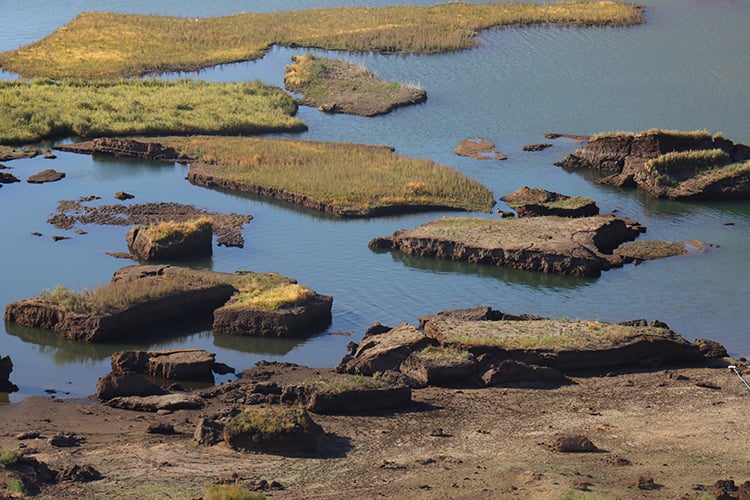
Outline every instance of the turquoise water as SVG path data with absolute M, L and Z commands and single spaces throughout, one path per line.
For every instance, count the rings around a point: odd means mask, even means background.
M 96 379 L 109 370 L 109 354 L 124 348 L 202 347 L 217 353 L 217 359 L 243 370 L 261 359 L 283 360 L 323 367 L 338 363 L 349 341 L 359 341 L 366 327 L 376 321 L 392 325 L 448 308 L 490 305 L 503 311 L 615 321 L 634 318 L 661 319 L 688 339 L 712 338 L 723 342 L 735 356 L 750 355 L 750 264 L 746 255 L 750 238 L 750 202 L 694 203 L 655 200 L 643 194 L 594 184 L 592 175 L 566 172 L 552 164 L 577 147 L 573 140 L 559 139 L 545 152 L 522 152 L 524 144 L 546 142 L 542 134 L 549 131 L 585 134 L 608 130 L 641 130 L 655 127 L 684 130 L 707 129 L 739 142 L 750 143 L 750 110 L 749 1 L 661 1 L 647 6 L 647 24 L 629 28 L 540 28 L 492 30 L 481 34 L 481 46 L 466 52 L 427 56 L 391 56 L 313 51 L 318 54 L 363 64 L 384 78 L 419 84 L 428 91 L 428 102 L 374 118 L 328 115 L 303 106 L 298 114 L 311 130 L 283 137 L 392 145 L 402 154 L 426 157 L 457 168 L 486 184 L 499 197 L 525 184 L 593 198 L 605 212 L 614 211 L 648 226 L 645 238 L 676 240 L 698 239 L 716 245 L 704 254 L 661 260 L 609 271 L 597 279 L 580 279 L 372 252 L 366 247 L 369 239 L 430 220 L 442 214 L 425 214 L 356 221 L 338 220 L 293 206 L 196 187 L 185 181 L 186 166 L 108 159 L 60 153 L 56 160 L 34 159 L 7 162 L 20 178 L 49 167 L 67 173 L 62 182 L 40 185 L 21 183 L 0 187 L 0 306 L 61 284 L 71 287 L 91 287 L 107 281 L 116 269 L 131 262 L 106 256 L 105 251 L 125 251 L 125 227 L 83 226 L 86 236 L 56 229 L 45 222 L 59 201 L 94 194 L 102 196 L 100 203 L 116 203 L 111 194 L 122 189 L 137 195 L 133 202 L 166 201 L 189 203 L 213 211 L 250 213 L 255 217 L 243 232 L 246 242 L 244 249 L 217 247 L 212 258 L 193 265 L 224 271 L 243 269 L 280 272 L 335 298 L 331 328 L 307 340 L 248 339 L 213 335 L 208 325 L 191 323 L 156 332 L 135 332 L 129 345 L 86 345 L 62 340 L 53 333 L 6 324 L 0 334 L 0 354 L 10 354 L 15 364 L 12 380 L 22 389 L 11 400 L 50 389 L 76 396 L 94 393 Z M 90 2 L 3 1 L 0 50 L 12 49 L 41 38 L 91 6 Z M 336 5 L 336 1 L 278 2 L 118 1 L 96 1 L 99 10 L 197 16 Z M 186 75 L 165 75 L 223 81 L 259 79 L 279 85 L 291 56 L 309 51 L 274 47 L 262 61 L 231 65 Z M 463 138 L 488 137 L 509 159 L 505 161 L 478 161 L 454 156 L 452 150 Z M 51 235 L 69 235 L 72 239 L 53 243 Z

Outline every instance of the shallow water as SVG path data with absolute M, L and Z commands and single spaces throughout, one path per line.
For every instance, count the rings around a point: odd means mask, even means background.
M 15 184 L 1 187 L 0 306 L 61 284 L 77 288 L 105 283 L 116 269 L 131 262 L 106 256 L 105 251 L 125 251 L 125 227 L 85 226 L 86 236 L 55 229 L 45 222 L 59 201 L 97 193 L 107 205 L 116 201 L 110 196 L 121 189 L 136 194 L 134 202 L 171 201 L 194 204 L 206 210 L 251 213 L 255 219 L 244 229 L 245 249 L 216 247 L 212 259 L 191 264 L 218 270 L 278 271 L 334 298 L 333 323 L 327 330 L 307 340 L 248 339 L 213 335 L 205 324 L 194 322 L 136 337 L 128 345 L 87 345 L 61 340 L 52 333 L 6 324 L 0 335 L 0 354 L 10 354 L 15 364 L 12 380 L 22 388 L 11 400 L 50 389 L 77 396 L 94 393 L 96 378 L 108 371 L 110 353 L 126 348 L 202 347 L 216 352 L 218 360 L 244 370 L 262 358 L 331 367 L 341 359 L 348 341 L 359 341 L 365 328 L 376 321 L 392 325 L 443 309 L 484 305 L 514 313 L 591 318 L 612 321 L 636 318 L 661 319 L 690 340 L 699 337 L 718 339 L 735 355 L 750 355 L 750 264 L 746 258 L 750 233 L 750 202 L 692 203 L 654 200 L 645 194 L 596 185 L 592 174 L 570 173 L 552 165 L 577 146 L 573 140 L 557 139 L 553 147 L 536 154 L 520 151 L 524 144 L 546 142 L 542 133 L 550 131 L 584 134 L 608 130 L 707 129 L 739 142 L 750 143 L 750 57 L 747 52 L 750 5 L 747 1 L 659 1 L 648 6 L 646 25 L 628 28 L 535 28 L 484 31 L 480 46 L 470 51 L 432 56 L 390 56 L 312 51 L 319 54 L 364 64 L 383 78 L 418 83 L 428 91 L 428 102 L 375 118 L 329 115 L 304 107 L 298 114 L 311 128 L 307 133 L 281 136 L 317 140 L 389 144 L 403 154 L 426 157 L 457 168 L 486 184 L 499 197 L 525 184 L 595 198 L 602 210 L 643 222 L 649 231 L 642 237 L 669 240 L 697 239 L 717 245 L 704 254 L 661 260 L 609 271 L 597 279 L 580 279 L 372 252 L 366 247 L 369 239 L 430 220 L 442 214 L 425 214 L 352 221 L 337 220 L 295 206 L 195 187 L 185 181 L 186 166 L 108 159 L 60 153 L 57 160 L 36 159 L 7 162 L 23 178 L 47 167 L 66 172 L 63 181 L 45 185 Z M 91 2 L 3 1 L 0 51 L 35 41 L 91 7 Z M 335 1 L 258 2 L 136 1 L 96 1 L 96 9 L 194 16 L 336 5 Z M 215 68 L 194 74 L 165 76 L 227 81 L 259 79 L 279 85 L 291 56 L 309 51 L 274 47 L 263 60 Z M 452 149 L 464 138 L 477 136 L 491 139 L 509 159 L 503 162 L 474 160 L 453 156 Z M 52 234 L 72 235 L 71 240 L 52 242 Z M 373 6 L 399 2 L 366 2 Z

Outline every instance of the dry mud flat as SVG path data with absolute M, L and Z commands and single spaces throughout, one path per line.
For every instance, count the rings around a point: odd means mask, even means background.
M 199 446 L 192 438 L 198 417 L 220 409 L 225 404 L 213 398 L 205 410 L 179 410 L 170 414 L 140 413 L 97 405 L 92 401 L 32 397 L 18 404 L 0 406 L 4 424 L 0 436 L 1 448 L 24 446 L 26 453 L 58 471 L 91 464 L 104 478 L 92 482 L 64 481 L 42 487 L 41 498 L 199 498 L 207 484 L 221 479 L 239 482 L 253 488 L 276 480 L 284 489 L 263 491 L 270 498 L 560 498 L 585 488 L 598 498 L 709 498 L 717 479 L 733 479 L 738 485 L 749 479 L 750 427 L 746 425 L 749 393 L 727 368 L 692 368 L 575 378 L 575 384 L 553 389 L 494 388 L 476 389 L 429 388 L 413 390 L 413 403 L 397 412 L 366 415 L 316 415 L 312 418 L 327 432 L 325 452 L 311 457 L 238 453 L 221 444 L 211 447 Z M 586 434 L 600 451 L 589 453 L 562 453 L 552 450 L 556 438 L 569 434 Z M 54 447 L 46 439 L 61 431 L 76 432 L 82 440 L 77 447 Z M 150 423 L 173 423 L 176 435 L 146 434 Z M 29 430 L 40 432 L 41 438 L 19 441 L 15 436 Z M 655 489 L 638 489 L 640 478 L 653 479 Z

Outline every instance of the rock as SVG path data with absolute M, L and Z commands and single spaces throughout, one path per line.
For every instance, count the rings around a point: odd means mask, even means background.
M 147 368 L 147 374 L 171 380 L 181 380 L 200 381 L 214 383 L 212 370 L 215 364 L 215 354 L 201 349 L 183 349 L 181 350 L 159 351 L 148 351 L 149 358 Z
M 570 382 L 563 374 L 556 369 L 544 366 L 532 365 L 509 359 L 505 359 L 498 366 L 490 368 L 480 377 L 486 386 L 498 386 L 530 382 L 533 383 L 554 384 L 558 385 Z
M 6 172 L 0 172 L 0 184 L 6 184 L 20 182 L 20 179 L 14 175 Z
M 149 425 L 146 430 L 146 433 L 153 434 L 172 435 L 176 433 L 175 429 L 173 424 L 161 422 L 156 422 Z
M 167 393 L 164 389 L 154 383 L 143 375 L 132 371 L 127 371 L 123 372 L 112 372 L 100 378 L 97 383 L 97 398 L 101 401 L 107 401 L 116 397 L 161 395 Z
M 493 142 L 483 138 L 464 139 L 454 150 L 454 154 L 468 157 L 479 160 L 487 160 L 491 159 L 498 160 L 506 160 L 507 157 L 495 149 L 495 145 Z
M 61 432 L 56 434 L 49 438 L 48 442 L 51 446 L 58 447 L 76 447 L 80 445 L 82 439 L 74 433 L 67 433 Z
M 474 355 L 467 351 L 458 349 L 429 346 L 421 351 L 412 352 L 407 359 L 402 362 L 400 366 L 401 373 L 423 384 L 432 386 L 462 382 L 476 374 L 478 366 Z
M 55 154 L 48 150 L 46 150 L 45 152 L 44 150 L 43 157 L 45 159 L 56 159 L 57 157 Z
M 13 364 L 10 356 L 2 356 L 0 359 L 0 392 L 9 393 L 18 391 L 18 387 L 10 381 L 10 374 L 13 368 Z
M 450 318 L 468 321 L 496 321 L 504 318 L 503 312 L 493 310 L 490 306 L 479 306 L 479 307 L 448 310 L 429 315 L 422 316 L 418 318 L 419 324 L 419 328 L 423 329 L 426 323 L 433 319 Z
M 57 242 L 59 241 L 68 240 L 72 238 L 68 236 L 57 235 L 53 235 L 52 237 L 53 241 Z
M 731 164 L 741 164 L 750 158 L 750 146 L 734 143 L 718 135 L 711 136 L 708 132 L 675 132 L 651 130 L 634 134 L 627 133 L 603 134 L 592 137 L 590 142 L 564 158 L 558 165 L 569 169 L 588 168 L 613 174 L 601 181 L 618 186 L 636 186 L 657 197 L 703 199 L 750 199 L 750 168 L 723 168 Z
M 552 144 L 548 143 L 540 143 L 538 144 L 532 144 L 526 145 L 522 147 L 523 151 L 534 152 L 542 151 L 543 150 L 553 146 Z
M 322 428 L 312 420 L 306 411 L 293 407 L 282 405 L 272 406 L 254 406 L 246 408 L 243 412 L 235 416 L 224 428 L 224 440 L 233 449 L 244 451 L 285 452 L 314 452 L 317 448 L 318 439 L 324 434 Z
M 371 376 L 378 372 L 384 372 L 388 370 L 397 370 L 401 364 L 412 353 L 435 343 L 411 325 L 404 323 L 388 332 L 364 338 L 351 358 L 346 362 L 339 365 L 336 370 L 342 373 L 358 374 Z
M 636 485 L 637 489 L 642 490 L 656 490 L 660 486 L 655 483 L 653 478 L 646 476 L 642 476 L 637 479 Z
M 103 477 L 101 473 L 92 466 L 87 464 L 82 466 L 76 464 L 70 467 L 67 467 L 57 474 L 58 481 L 88 482 L 102 479 Z
M 211 446 L 216 444 L 223 440 L 224 424 L 208 418 L 200 418 L 196 427 L 193 438 L 199 445 Z
M 182 161 L 190 159 L 177 153 L 175 149 L 171 147 L 164 147 L 157 143 L 141 141 L 133 139 L 119 138 L 111 138 L 105 137 L 86 142 L 82 142 L 74 144 L 60 145 L 55 148 L 59 150 L 83 154 L 107 154 L 119 157 L 127 157 L 163 161 Z
M 572 435 L 570 436 L 561 436 L 556 439 L 552 446 L 553 450 L 564 453 L 571 453 L 594 452 L 599 451 L 597 447 L 592 443 L 588 437 L 581 435 Z
M 117 199 L 123 201 L 135 198 L 135 196 L 129 193 L 122 191 L 117 191 L 113 196 Z
M 59 172 L 52 169 L 47 169 L 30 176 L 27 180 L 28 183 L 41 183 L 54 182 L 59 180 L 65 177 L 65 173 Z
M 107 405 L 118 408 L 137 411 L 152 412 L 156 412 L 160 410 L 165 410 L 174 411 L 183 409 L 190 410 L 201 409 L 204 405 L 202 399 L 196 396 L 185 394 L 167 394 L 163 395 L 143 396 L 134 396 L 116 397 L 106 401 Z
M 329 324 L 331 320 L 332 297 L 314 293 L 311 296 L 296 304 L 280 307 L 275 310 L 266 310 L 249 307 L 239 307 L 230 303 L 214 311 L 213 331 L 217 333 L 239 335 L 273 337 L 298 337 L 312 334 Z
M 707 358 L 721 358 L 729 356 L 726 349 L 723 345 L 716 341 L 708 339 L 695 339 L 693 343 L 697 346 L 702 354 Z
M 211 221 L 206 218 L 179 223 L 175 222 L 165 222 L 152 226 L 135 226 L 126 234 L 126 242 L 131 253 L 141 260 L 149 261 L 154 260 L 171 260 L 185 258 L 192 258 L 208 256 L 212 254 L 213 227 Z
M 558 193 L 538 188 L 531 188 L 524 186 L 513 192 L 500 198 L 516 211 L 519 217 L 531 217 L 551 215 L 563 217 L 588 217 L 598 215 L 600 210 L 594 201 L 586 198 L 572 197 Z
M 21 440 L 35 439 L 40 437 L 40 433 L 37 431 L 26 431 L 15 435 L 16 439 Z
M 429 222 L 410 230 L 399 230 L 389 237 L 391 247 L 407 254 L 476 263 L 489 264 L 511 268 L 586 277 L 597 277 L 604 270 L 624 265 L 628 261 L 611 253 L 622 243 L 635 239 L 639 234 L 639 228 L 628 221 L 609 215 L 600 215 L 591 217 L 569 218 L 550 216 L 496 220 L 473 218 L 446 217 Z
M 364 337 L 386 333 L 393 329 L 390 327 L 377 322 L 368 327 L 364 333 Z

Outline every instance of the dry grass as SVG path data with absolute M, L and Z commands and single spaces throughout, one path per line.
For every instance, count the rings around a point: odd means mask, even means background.
M 399 106 L 418 103 L 426 100 L 426 92 L 419 88 L 381 80 L 364 67 L 342 61 L 305 55 L 293 57 L 294 64 L 286 66 L 284 80 L 287 90 L 303 94 L 301 104 L 318 107 L 324 111 L 345 113 L 366 116 L 372 116 L 385 113 Z
M 716 148 L 717 149 L 703 150 L 673 151 L 659 156 L 648 161 L 646 165 L 653 174 L 681 180 L 693 176 L 707 170 L 716 168 L 725 165 L 732 160 L 730 155 L 723 150 Z
M 266 85 L 258 81 L 246 83 L 211 83 L 187 80 L 177 81 L 161 81 L 152 79 L 78 83 L 69 81 L 58 82 L 42 79 L 30 81 L 0 82 L 0 143 L 19 144 L 71 136 L 90 137 L 141 134 L 149 135 L 170 134 L 248 134 L 305 130 L 306 126 L 294 116 L 298 106 L 293 98 L 278 88 Z
M 229 308 L 250 308 L 271 311 L 301 303 L 315 295 L 315 293 L 304 286 L 294 283 L 277 285 L 272 288 L 265 288 L 258 287 L 243 291 L 234 296 L 231 301 L 227 306 Z
M 474 4 L 454 2 L 427 7 L 401 6 L 377 8 L 345 7 L 206 18 L 184 18 L 91 12 L 81 14 L 70 23 L 36 43 L 0 54 L 0 68 L 29 77 L 43 76 L 53 78 L 107 78 L 173 71 L 198 69 L 219 64 L 260 58 L 273 45 L 313 47 L 336 50 L 418 53 L 432 53 L 466 49 L 475 45 L 478 31 L 499 26 L 544 24 L 593 25 L 629 25 L 643 22 L 642 8 L 636 5 L 609 1 L 576 1 L 546 4 L 504 3 Z
M 145 139 L 175 148 L 180 152 L 208 164 L 206 171 L 213 177 L 300 194 L 335 207 L 341 213 L 352 211 L 370 211 L 379 207 L 407 205 L 437 206 L 474 211 L 489 211 L 494 204 L 494 197 L 487 188 L 456 170 L 427 160 L 399 156 L 390 147 L 340 143 L 204 136 Z
M 497 347 L 505 349 L 531 349 L 561 351 L 594 349 L 626 343 L 635 339 L 645 337 L 661 337 L 668 334 L 668 330 L 663 328 L 626 326 L 596 321 L 580 320 L 539 320 L 535 321 L 498 321 L 476 322 L 450 321 L 441 322 L 440 343 L 467 347 Z
M 132 229 L 137 229 L 147 236 L 151 241 L 156 242 L 176 237 L 180 239 L 183 239 L 194 233 L 199 233 L 205 231 L 212 231 L 212 220 L 206 217 L 181 222 L 173 221 L 165 221 L 154 225 L 142 226 L 136 226 Z
M 640 132 L 624 131 L 616 131 L 604 132 L 592 135 L 588 140 L 593 141 L 603 138 L 618 137 L 631 137 L 649 135 L 664 135 L 676 138 L 691 139 L 701 140 L 702 139 L 720 138 L 723 136 L 719 133 L 713 134 L 706 130 L 683 131 L 668 129 L 651 128 Z

